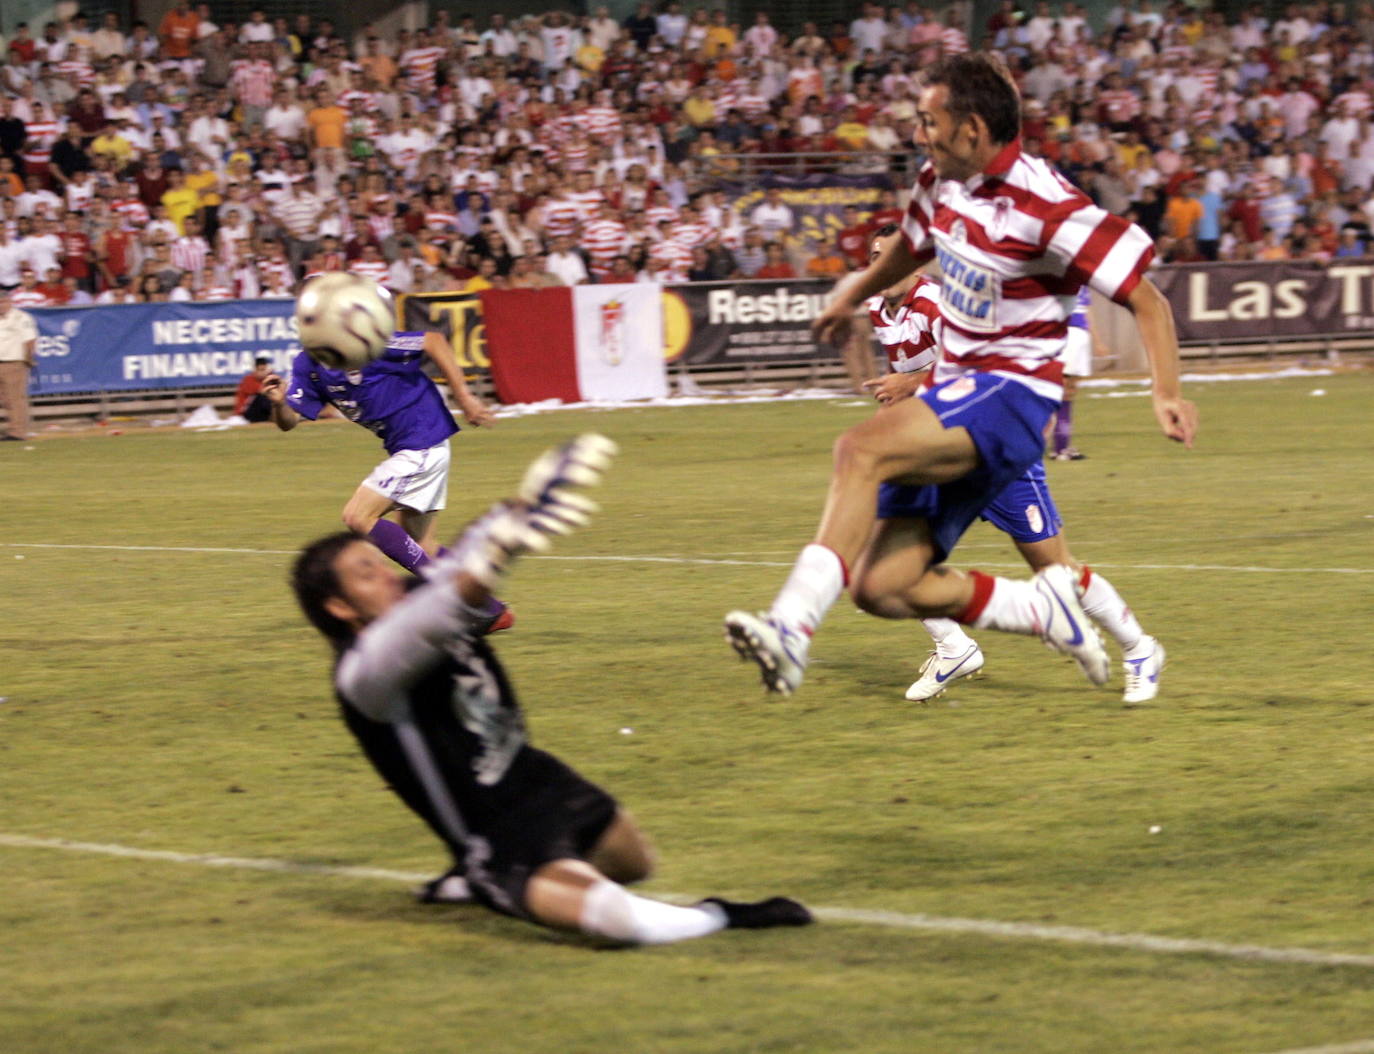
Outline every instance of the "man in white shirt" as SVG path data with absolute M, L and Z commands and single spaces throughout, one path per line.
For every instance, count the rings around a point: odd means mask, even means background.
M 854 45 L 854 53 L 861 56 L 865 50 L 872 50 L 876 53 L 882 52 L 889 27 L 881 16 L 882 8 L 875 4 L 865 4 L 863 8 L 863 16 L 850 23 L 849 33 Z
M 24 252 L 21 244 L 10 238 L 8 225 L 0 221 L 0 291 L 7 291 L 19 285 L 21 271 L 24 265 Z
M 553 239 L 553 250 L 547 255 L 546 266 L 547 271 L 555 275 L 564 285 L 571 286 L 588 283 L 589 277 L 585 262 L 580 255 L 572 251 L 572 240 L 564 235 Z
M 507 57 L 515 53 L 517 45 L 515 34 L 508 28 L 505 14 L 496 13 L 491 15 L 489 28 L 480 35 L 479 40 L 485 50 L 487 43 L 491 45 L 493 54 L 498 57 Z
M 36 325 L 31 315 L 13 305 L 8 290 L 0 289 L 0 398 L 7 415 L 7 431 L 0 441 L 23 441 L 28 438 L 29 420 L 28 384 L 30 371 L 36 364 L 35 350 L 38 333 Z
M 250 14 L 250 19 L 241 26 L 239 32 L 240 41 L 246 43 L 270 43 L 274 38 L 274 32 L 271 23 L 267 21 L 264 10 L 260 8 L 254 8 Z
M 122 58 L 127 52 L 126 38 L 119 28 L 118 16 L 113 12 L 106 12 L 103 17 L 101 28 L 92 33 L 92 57 L 98 61 L 114 56 Z
M 303 138 L 306 122 L 305 113 L 301 106 L 294 102 L 287 91 L 279 90 L 274 94 L 273 104 L 265 113 L 264 124 L 267 131 L 274 133 L 283 141 L 288 142 Z
M 781 199 L 781 189 L 771 188 L 765 192 L 765 200 L 750 213 L 749 224 L 763 232 L 765 240 L 770 240 L 776 236 L 793 228 L 795 221 L 793 212 Z

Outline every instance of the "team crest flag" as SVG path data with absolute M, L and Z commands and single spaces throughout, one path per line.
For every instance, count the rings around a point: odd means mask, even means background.
M 503 403 L 521 403 L 557 399 L 567 402 L 615 402 L 663 397 L 668 393 L 664 348 L 662 288 L 653 282 L 524 290 L 486 290 L 480 294 L 493 382 Z

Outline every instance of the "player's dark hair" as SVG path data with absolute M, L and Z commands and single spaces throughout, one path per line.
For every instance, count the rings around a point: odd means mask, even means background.
M 900 228 L 898 224 L 889 222 L 883 225 L 875 231 L 872 237 L 875 238 L 886 237 L 898 233 Z
M 327 599 L 343 595 L 334 565 L 337 558 L 348 545 L 360 540 L 360 535 L 350 531 L 343 531 L 320 538 L 303 548 L 296 558 L 291 575 L 291 584 L 304 616 L 328 639 L 338 652 L 351 643 L 355 635 L 352 627 L 328 612 L 325 606 Z
M 994 142 L 1004 144 L 1012 142 L 1020 133 L 1020 96 L 1004 64 L 997 57 L 984 53 L 964 53 L 942 57 L 921 73 L 923 86 L 944 85 L 948 90 L 947 108 L 956 123 L 964 121 L 976 114 L 984 121 Z

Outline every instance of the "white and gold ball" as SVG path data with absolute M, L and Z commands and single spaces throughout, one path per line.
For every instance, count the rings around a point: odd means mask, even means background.
M 300 342 L 304 350 L 319 364 L 331 369 L 354 370 L 360 369 L 381 356 L 393 334 L 395 317 L 392 298 L 389 292 L 373 280 L 354 274 L 332 272 L 310 279 L 297 297 L 295 314 Z

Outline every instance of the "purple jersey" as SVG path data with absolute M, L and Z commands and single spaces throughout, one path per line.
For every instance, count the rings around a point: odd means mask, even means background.
M 1074 309 L 1067 322 L 1068 326 L 1084 329 L 1089 329 L 1088 311 L 1091 303 L 1091 296 L 1089 287 L 1085 285 L 1079 289 Z
M 381 438 L 387 452 L 424 449 L 438 445 L 459 430 L 436 384 L 422 371 L 424 332 L 395 332 L 382 356 L 359 371 L 334 370 L 318 365 L 304 350 L 294 358 L 286 402 L 300 415 L 314 421 L 326 403 L 336 406 L 348 419 L 371 430 Z

